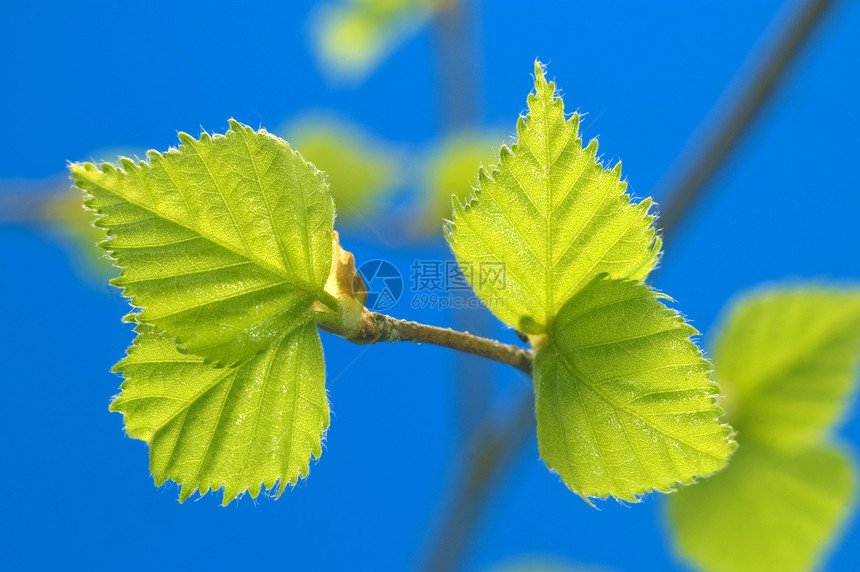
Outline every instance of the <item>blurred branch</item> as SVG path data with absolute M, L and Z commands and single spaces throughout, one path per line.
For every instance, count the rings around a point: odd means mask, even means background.
M 61 209 L 51 208 L 57 203 L 67 198 L 69 183 L 67 176 L 55 176 L 42 179 L 31 180 L 25 179 L 14 179 L 0 180 L 0 224 L 34 224 L 64 222 L 74 219 L 74 213 L 68 213 Z
M 502 421 L 485 420 L 474 433 L 464 453 L 461 466 L 468 467 L 452 499 L 449 512 L 445 515 L 435 549 L 423 567 L 429 571 L 455 570 L 463 558 L 485 503 L 507 466 L 511 465 L 527 442 L 534 429 L 534 412 L 533 401 L 530 395 L 520 396 L 509 418 Z
M 658 185 L 658 190 L 652 196 L 665 197 L 667 207 L 660 212 L 664 239 L 677 230 L 682 220 L 703 196 L 709 184 L 730 157 L 732 152 L 746 133 L 752 128 L 758 116 L 772 98 L 776 90 L 826 14 L 836 4 L 837 0 L 804 0 L 762 55 L 735 100 L 725 109 L 719 107 L 711 113 L 706 123 L 713 126 L 711 132 L 701 139 L 694 141 L 690 153 L 686 149 L 675 164 L 680 166 L 669 171 L 678 173 L 665 183 Z
M 721 118 L 715 128 L 701 144 L 696 157 L 666 193 L 667 204 L 661 218 L 664 237 L 672 235 L 700 198 L 710 181 L 729 156 L 731 150 L 754 122 L 827 11 L 837 0 L 806 0 L 778 35 L 771 48 L 765 54 L 735 103 L 726 111 L 712 112 L 712 116 Z M 460 565 L 468 545 L 476 530 L 481 513 L 492 489 L 517 458 L 535 429 L 533 392 L 529 391 L 522 395 L 509 418 L 493 424 L 485 422 L 469 444 L 466 453 L 466 469 L 457 482 L 437 543 L 426 566 L 427 571 L 455 571 Z
M 458 131 L 474 126 L 478 119 L 477 114 L 480 104 L 476 81 L 477 61 L 473 25 L 472 2 L 468 0 L 450 0 L 440 3 L 441 8 L 437 18 L 436 30 L 438 55 L 437 59 L 440 79 L 440 111 L 445 129 L 448 133 Z
M 49 195 L 42 196 L 34 195 L 21 195 L 17 194 L 7 195 L 0 195 L 0 224 L 26 224 L 46 222 L 46 218 L 44 210 L 44 205 Z
M 440 117 L 444 132 L 449 136 L 472 129 L 477 124 L 480 98 L 476 83 L 478 62 L 475 47 L 473 0 L 439 0 L 439 10 L 436 20 L 436 38 L 439 85 Z M 471 435 L 477 427 L 479 421 L 486 413 L 489 404 L 491 369 L 485 361 L 458 354 L 455 358 L 456 379 L 454 385 L 457 396 L 458 432 L 466 436 Z M 454 327 L 459 330 L 475 331 L 486 335 L 491 326 L 490 317 L 482 308 L 457 310 L 453 312 Z M 447 198 L 450 206 L 450 191 Z

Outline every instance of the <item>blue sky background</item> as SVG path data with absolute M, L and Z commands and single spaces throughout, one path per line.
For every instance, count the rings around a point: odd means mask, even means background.
M 133 336 L 120 319 L 128 307 L 116 291 L 85 277 L 66 240 L 39 226 L 1 225 L 0 338 L 4 386 L 0 424 L 0 567 L 7 569 L 227 569 L 405 569 L 418 563 L 441 509 L 459 448 L 451 351 L 423 346 L 360 347 L 324 335 L 333 419 L 323 455 L 308 478 L 278 500 L 246 498 L 223 509 L 213 495 L 179 506 L 176 486 L 152 487 L 145 444 L 123 436 L 121 416 L 106 409 L 121 380 L 109 372 Z M 275 128 L 304 111 L 332 108 L 384 138 L 421 147 L 442 134 L 434 37 L 427 29 L 405 44 L 359 86 L 332 84 L 308 49 L 310 3 L 6 2 L 0 3 L 0 119 L 0 187 L 63 174 L 67 160 L 85 160 L 101 149 L 123 147 L 164 149 L 176 143 L 176 132 L 224 132 L 229 116 L 251 125 Z M 854 172 L 860 160 L 860 35 L 860 2 L 842 2 L 828 19 L 774 101 L 711 188 L 712 192 L 671 242 L 653 284 L 672 295 L 693 324 L 708 335 L 724 304 L 742 290 L 783 280 L 824 279 L 856 284 L 860 273 L 860 194 Z M 635 195 L 648 196 L 706 114 L 713 108 L 781 7 L 780 1 L 526 2 L 483 2 L 475 28 L 479 51 L 480 125 L 511 134 L 532 84 L 532 61 L 541 58 L 565 95 L 567 109 L 586 111 L 584 137 L 599 136 L 604 159 L 623 158 L 625 175 Z M 659 495 L 631 507 L 609 501 L 592 510 L 545 469 L 533 440 L 497 490 L 467 560 L 468 570 L 482 570 L 517 555 L 542 554 L 619 570 L 683 570 L 666 536 Z M 343 241 L 361 260 L 388 258 L 406 274 L 414 257 L 448 258 L 440 230 L 439 239 L 408 252 L 392 250 L 360 231 L 346 231 Z M 860 553 L 860 520 L 853 518 L 827 569 L 849 571 Z M 515 372 L 494 366 L 493 389 L 501 407 L 529 382 Z M 445 325 L 453 318 L 445 312 L 415 311 L 402 301 L 390 314 Z M 860 443 L 860 413 L 853 410 L 840 432 L 855 449 Z M 494 324 L 487 333 L 514 342 L 513 333 Z

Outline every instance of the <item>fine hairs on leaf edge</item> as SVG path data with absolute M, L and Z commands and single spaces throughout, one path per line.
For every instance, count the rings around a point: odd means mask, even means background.
M 692 475 L 686 479 L 677 479 L 673 481 L 649 487 L 642 487 L 632 492 L 630 497 L 621 497 L 610 494 L 603 496 L 591 496 L 573 489 L 567 484 L 559 471 L 551 467 L 542 459 L 548 471 L 556 475 L 562 485 L 579 497 L 591 507 L 600 510 L 594 501 L 607 501 L 612 500 L 624 506 L 628 503 L 637 504 L 653 493 L 672 494 L 684 487 L 694 485 L 716 475 L 726 468 L 740 446 L 736 439 L 737 431 L 729 424 L 721 420 L 727 415 L 725 410 L 718 401 L 724 397 L 718 384 L 714 378 L 714 365 L 697 341 L 703 336 L 700 331 L 688 321 L 680 310 L 663 302 L 675 302 L 674 299 L 645 283 L 644 285 L 660 303 L 664 310 L 672 315 L 670 319 L 678 330 L 683 330 L 687 335 L 684 341 L 689 348 L 693 349 L 702 363 L 707 365 L 708 386 L 711 391 L 705 396 L 711 403 L 709 411 L 713 412 L 715 421 L 719 422 L 719 427 L 723 432 L 730 451 L 722 466 L 704 474 Z M 611 279 L 608 274 L 604 273 L 595 277 L 593 281 L 610 279 L 615 282 L 639 283 L 633 280 L 619 279 Z
M 582 151 L 588 154 L 603 171 L 609 173 L 617 184 L 622 185 L 622 193 L 627 195 L 630 206 L 635 209 L 640 209 L 648 221 L 651 235 L 654 264 L 652 269 L 657 268 L 662 256 L 662 241 L 656 225 L 658 218 L 656 210 L 657 203 L 650 197 L 639 199 L 628 191 L 628 182 L 622 179 L 622 164 L 620 160 L 610 167 L 598 155 L 599 143 L 597 137 L 592 138 L 587 145 L 581 146 L 584 140 L 580 128 L 581 112 L 575 111 L 564 119 L 566 125 L 572 125 Z M 451 218 L 443 218 L 443 232 L 449 244 L 453 239 L 454 219 L 455 213 L 462 211 L 467 212 L 479 204 L 482 185 L 496 180 L 502 167 L 517 153 L 518 145 L 517 141 L 526 127 L 529 110 L 517 116 L 516 133 L 509 142 L 503 143 L 500 148 L 498 162 L 485 167 L 481 165 L 478 170 L 477 184 L 471 187 L 471 192 L 462 199 L 455 194 L 451 195 L 452 203 Z M 558 89 L 554 81 L 545 80 L 546 66 L 536 59 L 534 63 L 534 87 L 527 96 L 527 100 L 530 104 L 536 96 L 541 80 L 551 92 L 553 105 L 563 106 L 563 100 L 558 94 Z
M 179 146 L 170 146 L 164 153 L 153 149 L 147 150 L 145 159 L 120 156 L 115 163 L 104 161 L 97 164 L 91 161 L 79 162 L 68 162 L 67 166 L 71 170 L 73 181 L 76 172 L 98 172 L 102 174 L 110 174 L 114 171 L 124 175 L 129 175 L 130 169 L 150 169 L 153 159 L 163 160 L 165 156 L 181 154 L 185 146 L 192 146 L 199 142 L 219 141 L 228 137 L 228 133 L 241 131 L 262 135 L 270 139 L 305 164 L 311 167 L 314 176 L 320 180 L 329 195 L 333 211 L 333 225 L 336 220 L 337 214 L 336 204 L 331 196 L 330 187 L 324 172 L 308 161 L 284 139 L 270 132 L 262 126 L 257 130 L 230 117 L 228 121 L 228 130 L 224 133 L 210 133 L 202 129 L 198 139 L 185 132 L 178 132 Z M 106 215 L 100 209 L 92 207 L 91 203 L 95 198 L 89 191 L 78 188 L 84 198 L 83 202 L 84 208 L 95 215 L 92 226 L 105 232 L 107 237 L 97 243 L 110 263 L 119 270 L 118 275 L 109 280 L 109 284 L 117 288 L 133 309 L 122 320 L 134 323 L 144 323 L 136 317 L 142 312 L 143 308 L 134 304 L 131 296 L 126 294 L 127 287 L 119 283 L 126 275 L 126 270 L 118 264 L 115 249 L 110 246 L 114 237 L 110 232 L 110 228 L 102 222 Z M 238 366 L 262 352 L 266 348 L 261 348 L 255 353 L 233 361 L 219 360 L 204 356 L 204 363 L 220 368 Z M 189 355 L 200 355 L 187 348 L 187 340 L 180 336 L 173 336 L 160 327 L 151 324 L 157 333 L 166 334 L 174 340 L 178 350 Z M 317 321 L 317 314 L 308 310 L 308 321 Z M 323 301 L 327 303 L 338 302 L 332 297 Z M 318 301 L 317 295 L 325 291 L 321 289 L 315 296 L 311 303 Z
M 227 483 L 223 480 L 219 483 L 210 483 L 195 487 L 191 484 L 187 485 L 168 472 L 157 477 L 152 467 L 152 446 L 150 439 L 146 439 L 141 436 L 132 436 L 127 427 L 126 420 L 128 412 L 117 408 L 116 403 L 126 389 L 130 379 L 125 376 L 123 365 L 131 355 L 135 347 L 134 341 L 126 350 L 125 355 L 110 371 L 122 379 L 118 392 L 112 397 L 108 406 L 109 412 L 121 413 L 125 437 L 143 441 L 147 446 L 150 464 L 148 468 L 154 484 L 157 488 L 168 488 L 175 485 L 179 488 L 178 500 L 181 505 L 189 499 L 196 501 L 211 493 L 214 497 L 220 490 L 222 494 L 221 506 L 224 507 L 250 493 L 251 499 L 257 499 L 261 494 L 276 501 L 289 487 L 290 491 L 309 476 L 312 466 L 318 462 L 326 448 L 328 431 L 330 427 L 330 417 L 321 425 L 320 441 L 317 448 L 310 450 L 306 465 L 302 462 L 297 472 L 284 478 L 276 477 L 271 480 L 266 480 L 236 492 L 227 499 Z M 157 333 L 151 324 L 139 324 L 133 329 L 137 336 L 146 333 Z M 233 370 L 241 368 L 242 364 L 233 366 L 224 366 L 217 369 Z M 325 401 L 330 404 L 329 389 L 325 386 Z M 205 363 L 202 357 L 194 356 L 200 359 L 199 364 L 214 367 L 209 363 Z M 190 492 L 184 493 L 184 489 Z

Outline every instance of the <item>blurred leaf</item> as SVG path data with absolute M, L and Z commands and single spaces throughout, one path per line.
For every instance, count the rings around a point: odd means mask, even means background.
M 332 75 L 353 80 L 360 80 L 367 74 L 400 43 L 404 41 L 429 19 L 432 14 L 444 4 L 446 0 L 342 0 L 323 4 L 312 18 L 312 38 L 314 49 L 323 65 Z
M 699 485 L 681 491 L 670 499 L 669 512 L 678 548 L 683 555 L 704 570 L 733 572 L 802 571 L 815 568 L 851 510 L 857 485 L 851 458 L 829 442 L 831 429 L 850 398 L 855 385 L 860 357 L 860 291 L 818 287 L 765 290 L 741 300 L 733 309 L 718 338 L 714 371 L 728 397 L 724 401 L 728 417 L 739 431 L 740 449 L 726 470 Z
M 696 486 L 686 488 L 670 498 L 669 513 L 680 550 L 702 569 L 716 571 L 799 572 L 815 569 L 820 556 L 850 512 L 856 489 L 856 477 L 850 458 L 840 450 L 824 445 L 815 446 L 795 454 L 777 453 L 752 441 L 743 443 L 725 470 Z
M 844 410 L 854 385 L 860 359 L 860 291 L 817 288 L 770 291 L 745 299 L 732 314 L 717 340 L 714 357 L 723 390 L 731 401 L 733 423 L 746 440 L 754 439 L 775 447 L 793 450 L 820 442 Z
M 461 133 L 440 142 L 437 148 L 431 151 L 425 159 L 422 218 L 422 230 L 437 232 L 441 219 L 450 219 L 452 215 L 452 195 L 463 201 L 472 194 L 477 182 L 478 167 L 488 167 L 498 163 L 501 137 L 497 138 L 477 133 Z
M 674 490 L 677 484 L 690 484 L 693 478 L 720 470 L 736 447 L 730 439 L 731 428 L 718 422 L 722 411 L 714 402 L 719 389 L 710 379 L 710 365 L 689 337 L 698 333 L 675 312 L 659 302 L 654 292 L 642 283 L 596 278 L 564 305 L 549 330 L 546 344 L 538 350 L 534 365 L 539 451 L 547 465 L 558 472 L 570 489 L 584 497 L 612 497 L 635 502 L 638 496 L 656 489 L 664 493 Z
M 381 199 L 395 187 L 399 180 L 398 155 L 397 150 L 374 138 L 355 125 L 331 116 L 314 115 L 303 118 L 287 129 L 289 139 L 305 159 L 324 173 L 337 206 L 338 222 L 353 222 L 379 208 Z

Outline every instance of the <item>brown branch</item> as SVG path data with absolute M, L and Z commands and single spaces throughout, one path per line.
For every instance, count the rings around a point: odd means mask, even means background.
M 425 343 L 445 347 L 496 361 L 514 367 L 531 376 L 534 352 L 530 350 L 463 332 L 400 319 L 379 313 L 365 310 L 355 332 L 346 332 L 327 324 L 319 324 L 320 329 L 340 336 L 354 343 L 362 345 L 386 342 L 404 342 Z

